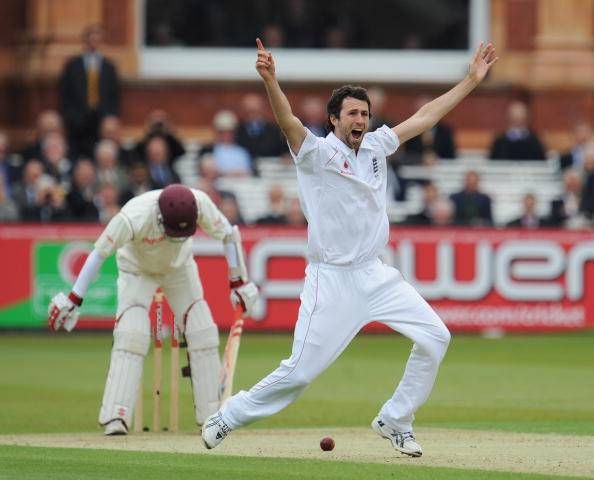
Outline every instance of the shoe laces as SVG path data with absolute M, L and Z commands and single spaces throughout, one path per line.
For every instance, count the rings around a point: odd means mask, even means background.
M 403 432 L 399 432 L 393 431 L 391 434 L 395 439 L 400 446 L 403 446 L 406 441 L 409 440 L 415 441 L 415 439 L 414 435 L 412 431 Z
M 220 432 L 223 436 L 227 436 L 231 431 L 231 428 L 226 424 L 222 418 L 221 414 L 219 413 L 216 417 L 212 419 L 212 420 L 208 425 L 207 423 L 207 428 L 211 426 L 216 426 Z

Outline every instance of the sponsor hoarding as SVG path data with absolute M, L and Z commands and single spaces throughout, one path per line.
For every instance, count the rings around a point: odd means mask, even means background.
M 570 330 L 594 327 L 594 232 L 550 230 L 527 231 L 486 229 L 475 230 L 461 229 L 392 228 L 389 244 L 382 254 L 382 260 L 397 267 L 430 303 L 453 331 L 482 331 L 486 330 L 531 331 Z M 59 290 L 68 291 L 101 229 L 95 226 L 16 226 L 0 226 L 0 256 L 5 274 L 0 299 L 0 328 L 44 328 L 48 300 Z M 255 321 L 246 323 L 249 330 L 290 331 L 296 319 L 307 251 L 305 230 L 262 228 L 242 228 L 249 275 L 260 287 L 262 297 L 254 312 Z M 229 304 L 225 262 L 221 242 L 197 234 L 193 247 L 206 295 L 217 323 L 224 328 L 230 325 L 233 315 Z M 112 256 L 105 263 L 86 296 L 78 328 L 111 328 L 115 311 L 117 270 L 115 260 Z M 381 330 L 385 327 L 373 324 L 369 330 Z

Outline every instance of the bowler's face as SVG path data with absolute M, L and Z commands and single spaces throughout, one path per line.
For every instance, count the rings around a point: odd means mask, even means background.
M 368 105 L 366 101 L 357 99 L 350 97 L 346 97 L 342 103 L 342 107 L 340 111 L 339 117 L 331 116 L 331 121 L 335 128 L 334 133 L 338 138 L 351 148 L 357 151 L 362 141 L 364 134 L 368 131 L 370 114 Z

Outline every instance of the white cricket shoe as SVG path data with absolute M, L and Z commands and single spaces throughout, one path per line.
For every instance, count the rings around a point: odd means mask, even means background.
M 379 435 L 384 438 L 390 440 L 394 448 L 401 453 L 414 457 L 420 457 L 422 454 L 422 448 L 416 441 L 412 431 L 404 432 L 399 432 L 389 427 L 378 415 L 373 421 L 371 425 L 372 429 Z
M 202 427 L 202 439 L 204 444 L 207 449 L 211 449 L 219 445 L 232 430 L 223 420 L 220 412 L 216 412 L 216 413 L 208 417 L 205 421 Z
M 104 435 L 109 436 L 123 435 L 127 435 L 128 431 L 127 427 L 122 420 L 118 419 L 114 419 L 105 425 Z

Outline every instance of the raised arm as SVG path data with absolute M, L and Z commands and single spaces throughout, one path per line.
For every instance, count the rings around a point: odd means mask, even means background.
M 406 120 L 393 128 L 401 143 L 403 143 L 412 138 L 426 131 L 431 128 L 443 117 L 467 96 L 484 78 L 491 67 L 498 59 L 495 54 L 495 50 L 492 44 L 484 45 L 482 42 L 477 49 L 469 65 L 468 73 L 463 80 L 446 93 L 421 107 L 416 113 Z
M 290 147 L 294 153 L 298 152 L 306 135 L 306 130 L 302 123 L 293 113 L 289 101 L 281 89 L 276 77 L 274 60 L 271 53 L 265 49 L 260 39 L 256 38 L 257 54 L 256 69 L 263 80 L 276 121 L 287 139 Z

